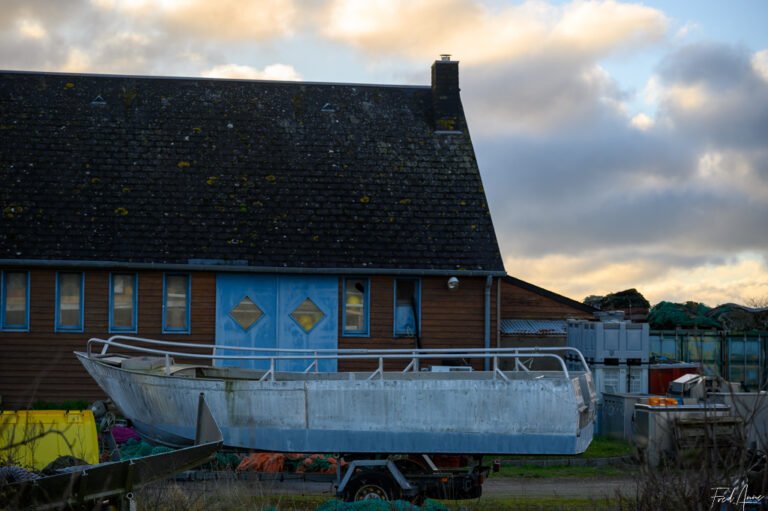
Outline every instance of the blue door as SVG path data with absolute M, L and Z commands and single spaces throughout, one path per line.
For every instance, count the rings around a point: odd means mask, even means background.
M 318 349 L 336 349 L 338 345 L 338 278 L 333 276 L 277 275 L 262 275 L 222 273 L 217 275 L 216 344 L 243 347 L 320 350 Z M 281 371 L 304 371 L 313 360 L 281 360 L 276 367 Z M 248 367 L 256 369 L 268 369 L 269 361 L 220 361 L 217 365 Z M 337 366 L 336 360 L 326 360 L 319 363 L 320 371 L 335 371 Z M 231 355 L 238 354 L 236 350 L 219 350 L 219 354 Z

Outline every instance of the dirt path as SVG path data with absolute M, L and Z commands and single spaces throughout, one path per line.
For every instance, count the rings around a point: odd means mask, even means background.
M 496 477 L 488 480 L 484 485 L 483 495 L 489 497 L 535 497 L 548 496 L 601 498 L 606 497 L 614 497 L 619 493 L 626 496 L 634 495 L 636 487 L 635 479 L 628 477 L 594 478 L 520 478 Z M 330 498 L 335 497 L 335 489 L 331 483 L 296 480 L 277 481 L 263 480 L 241 481 L 229 480 L 227 481 L 199 481 L 178 483 L 184 488 L 194 491 L 205 491 L 215 485 L 230 485 L 252 495 L 274 496 L 283 495 L 300 495 L 323 496 Z
M 634 494 L 636 490 L 636 479 L 626 477 L 596 478 L 508 478 L 492 478 L 484 484 L 483 495 L 491 497 L 520 497 L 527 496 L 538 497 L 542 496 L 585 497 L 598 498 L 605 497 L 614 497 L 618 494 L 629 496 Z

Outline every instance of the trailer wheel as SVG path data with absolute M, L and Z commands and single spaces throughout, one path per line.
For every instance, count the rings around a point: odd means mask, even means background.
M 356 476 L 349 482 L 345 491 L 345 501 L 380 500 L 388 501 L 397 499 L 400 493 L 397 487 L 386 474 L 369 471 Z

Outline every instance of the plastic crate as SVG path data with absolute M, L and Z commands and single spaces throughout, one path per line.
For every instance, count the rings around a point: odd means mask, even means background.
M 602 402 L 602 393 L 625 394 L 648 394 L 648 365 L 633 366 L 621 365 L 616 366 L 594 365 L 592 368 L 598 400 Z
M 602 363 L 608 360 L 614 360 L 621 363 L 630 360 L 636 360 L 648 363 L 650 350 L 649 325 L 645 323 L 633 323 L 629 321 L 607 322 L 595 322 L 583 320 L 569 320 L 567 328 L 567 345 L 579 349 L 587 360 L 596 363 Z
M 40 470 L 60 456 L 71 456 L 81 459 L 90 464 L 95 464 L 99 462 L 98 440 L 94 417 L 91 411 L 40 410 L 38 411 L 4 411 L 0 416 L 0 458 L 12 459 L 14 464 L 33 469 Z

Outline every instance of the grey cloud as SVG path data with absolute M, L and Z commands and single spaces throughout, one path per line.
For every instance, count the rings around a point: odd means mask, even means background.
M 745 49 L 713 43 L 700 43 L 698 44 L 685 46 L 664 58 L 658 67 L 659 74 L 665 80 L 671 82 L 695 83 L 702 82 L 719 89 L 726 88 L 740 83 L 744 76 L 751 74 L 750 58 Z
M 471 116 L 482 119 L 482 125 L 508 130 L 535 131 L 568 127 L 600 115 L 602 111 L 601 98 L 621 100 L 623 93 L 612 81 L 599 75 L 589 61 L 570 56 L 559 56 L 552 55 L 527 58 L 481 66 L 469 66 L 462 70 L 462 89 L 467 109 Z
M 598 98 L 620 99 L 622 93 L 605 84 L 577 83 L 563 103 L 555 92 L 553 101 L 569 109 L 564 122 L 537 134 L 521 134 L 516 119 L 496 123 L 497 132 L 473 136 L 503 253 L 531 257 L 553 254 L 586 255 L 598 252 L 616 261 L 650 256 L 669 265 L 691 267 L 719 261 L 720 254 L 750 250 L 768 255 L 768 201 L 750 193 L 748 177 L 768 178 L 768 159 L 764 146 L 768 136 L 768 84 L 759 81 L 750 68 L 747 50 L 709 46 L 683 50 L 668 57 L 660 68 L 662 79 L 684 84 L 703 83 L 717 95 L 727 87 L 729 97 L 704 106 L 705 116 L 668 108 L 661 113 L 666 119 L 647 133 L 631 128 L 626 117 Z M 465 98 L 466 105 L 478 104 L 487 109 L 499 104 L 496 115 L 511 116 L 523 110 L 529 100 L 545 109 L 552 83 L 567 85 L 570 73 L 579 72 L 579 66 L 560 69 L 548 68 L 549 73 L 531 74 L 523 83 L 517 70 L 494 70 L 495 80 L 479 89 L 464 87 L 464 96 L 482 91 L 482 97 Z M 734 151 L 752 168 L 749 177 L 733 173 L 731 187 L 709 186 L 701 181 L 697 168 L 700 156 L 711 151 Z M 522 83 L 523 93 L 518 93 L 517 83 Z M 580 82 L 572 74 L 569 82 Z M 729 73 L 727 81 L 719 73 Z
M 679 108 L 673 101 L 663 102 L 659 114 L 673 123 L 681 135 L 687 134 L 701 141 L 724 148 L 729 147 L 744 149 L 763 146 L 768 136 L 768 84 L 751 68 L 749 52 L 745 49 L 712 43 L 687 46 L 668 56 L 659 66 L 659 74 L 663 85 L 702 86 L 708 93 L 707 101 L 700 108 L 692 109 Z

